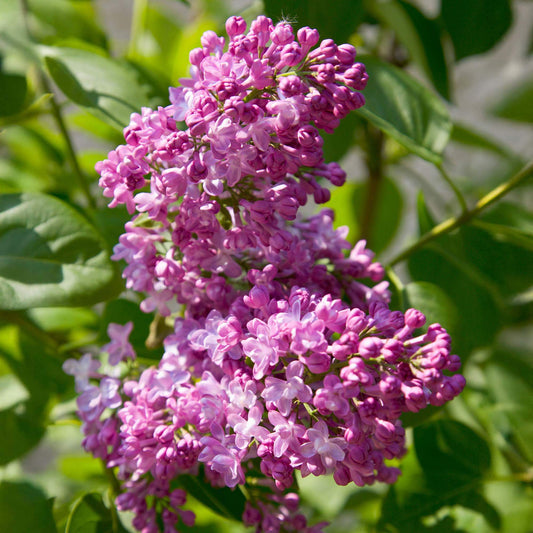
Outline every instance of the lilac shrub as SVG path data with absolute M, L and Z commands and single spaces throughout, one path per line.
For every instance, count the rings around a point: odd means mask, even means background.
M 144 533 L 176 531 L 180 524 L 193 525 L 195 515 L 183 508 L 187 494 L 174 482 L 182 475 L 196 475 L 214 487 L 243 487 L 247 500 L 242 521 L 258 531 L 321 531 L 324 524 L 309 526 L 299 510 L 294 474 L 333 475 L 337 484 L 363 486 L 379 481 L 393 484 L 400 472 L 386 462 L 405 454 L 405 434 L 399 415 L 446 403 L 462 391 L 465 379 L 457 373 L 460 358 L 450 354 L 450 337 L 438 323 L 423 329 L 425 318 L 418 310 L 392 311 L 383 269 L 362 240 L 352 248 L 346 239 L 347 228 L 334 229 L 332 211 L 327 209 L 306 218 L 300 212 L 311 195 L 317 204 L 329 200 L 327 184 L 341 186 L 346 176 L 338 164 L 324 162 L 320 130 L 331 133 L 349 112 L 362 106 L 367 76 L 352 46 L 319 39 L 318 31 L 302 27 L 295 38 L 291 25 L 260 16 L 247 28 L 243 18 L 231 17 L 226 24 L 229 41 L 209 30 L 201 38 L 201 47 L 190 51 L 191 78 L 170 89 L 170 105 L 133 114 L 124 134 L 126 142 L 96 166 L 110 208 L 124 203 L 132 216 L 114 251 L 114 260 L 125 259 L 126 288 L 145 294 L 140 309 L 161 314 L 174 329 L 164 340 L 164 352 L 157 367 L 142 368 L 128 339 L 133 323 L 109 325 L 110 343 L 102 348 L 103 357 L 67 361 L 64 369 L 76 377 L 79 415 L 83 422 L 84 448 L 117 470 L 122 492 L 116 498 L 117 508 L 135 512 L 133 526 Z

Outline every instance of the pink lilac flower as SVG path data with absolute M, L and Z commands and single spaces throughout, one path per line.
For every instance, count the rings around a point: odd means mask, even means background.
M 299 511 L 298 496 L 288 491 L 298 470 L 302 476 L 332 474 L 337 484 L 393 483 L 400 471 L 385 462 L 405 454 L 405 435 L 399 415 L 407 411 L 417 412 L 428 405 L 442 405 L 460 393 L 465 384 L 447 332 L 436 323 L 421 331 L 425 318 L 418 310 L 392 311 L 384 270 L 362 240 L 352 247 L 347 240 L 348 227 L 335 228 L 333 211 L 326 209 L 306 218 L 300 212 L 310 198 L 321 204 L 330 198 L 329 186 L 341 186 L 347 176 L 337 163 L 324 162 L 322 131 L 332 133 L 344 116 L 362 105 L 367 76 L 351 45 L 338 45 L 307 27 L 294 32 L 289 24 L 260 16 L 248 27 L 240 16 L 226 21 L 227 41 L 209 30 L 190 54 L 190 78 L 169 89 L 170 105 L 134 113 L 124 132 L 125 143 L 96 166 L 104 196 L 110 199 L 110 208 L 124 203 L 132 216 L 114 249 L 113 260 L 125 260 L 126 288 L 142 294 L 141 310 L 158 313 L 172 330 L 163 340 L 164 354 L 154 366 L 118 364 L 136 357 L 129 339 L 133 323 L 108 325 L 109 343 L 102 347 L 115 375 L 99 373 L 99 362 L 88 355 L 64 363 L 64 371 L 75 376 L 85 449 L 117 470 L 122 492 L 116 499 L 117 509 L 134 512 L 133 526 L 141 532 L 175 531 L 182 523 L 192 528 L 195 515 L 183 508 L 186 493 L 173 485 L 180 476 L 192 475 L 213 486 L 235 488 L 252 476 L 265 490 L 245 506 L 243 521 L 260 532 L 296 531 L 319 533 L 325 524 L 310 526 Z

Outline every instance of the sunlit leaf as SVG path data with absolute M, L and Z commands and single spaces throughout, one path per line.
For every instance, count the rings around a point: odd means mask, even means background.
M 98 315 L 92 310 L 88 308 L 78 308 L 55 307 L 51 308 L 35 308 L 28 311 L 28 314 L 35 323 L 42 329 L 47 332 L 56 331 L 67 331 L 74 328 L 95 326 L 98 320 Z
M 438 97 L 405 72 L 373 57 L 367 56 L 360 58 L 367 68 L 369 79 L 367 87 L 363 92 L 367 104 L 355 112 L 359 114 L 414 153 L 431 162 L 438 164 L 441 160 L 441 154 L 449 140 L 452 124 L 446 109 Z
M 124 128 L 129 122 L 131 113 L 140 111 L 142 107 L 150 105 L 149 92 L 147 88 L 140 83 L 134 71 L 123 63 L 82 49 L 51 47 L 41 47 L 41 52 L 46 66 L 53 80 L 68 98 L 116 128 Z
M 50 196 L 34 193 L 0 195 L 0 308 L 11 310 L 48 306 L 72 306 L 87 305 L 111 298 L 120 290 L 121 284 L 117 283 L 114 267 L 109 258 L 105 243 L 102 238 L 86 219 L 68 205 Z

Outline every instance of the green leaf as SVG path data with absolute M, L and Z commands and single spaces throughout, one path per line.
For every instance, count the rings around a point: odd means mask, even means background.
M 115 268 L 109 258 L 104 240 L 85 218 L 68 205 L 50 196 L 36 193 L 0 195 L 0 309 L 18 310 L 36 307 L 89 305 L 111 298 L 120 291 L 121 286 L 115 274 Z
M 500 242 L 505 242 L 516 245 L 528 250 L 533 251 L 533 216 L 530 211 L 519 205 L 505 202 L 500 202 L 487 212 L 483 214 L 481 218 L 473 220 L 473 224 L 483 229 L 492 235 L 494 239 Z
M 105 505 L 100 494 L 95 492 L 90 492 L 75 502 L 66 526 L 65 533 L 106 533 L 110 532 L 117 533 L 127 533 L 127 531 L 118 520 L 117 516 L 113 517 L 112 513 Z
M 265 13 L 276 22 L 280 20 L 288 20 L 294 23 L 296 27 L 307 26 L 318 29 L 321 38 L 332 38 L 339 44 L 346 42 L 365 16 L 362 0 L 336 0 L 334 10 L 330 4 L 321 0 L 264 0 Z
M 530 422 L 533 418 L 533 406 L 531 402 L 533 377 L 533 355 L 530 350 L 517 353 L 511 349 L 502 347 L 494 350 L 483 370 L 487 383 L 487 390 L 494 403 L 490 413 L 495 424 L 499 427 L 505 438 L 515 445 L 529 462 L 533 462 L 533 426 Z M 500 420 L 504 416 L 505 426 Z
M 50 41 L 50 37 L 59 38 L 66 38 L 73 37 L 103 48 L 107 48 L 107 39 L 105 33 L 95 22 L 94 9 L 90 1 L 80 1 L 74 3 L 68 0 L 27 0 L 29 12 L 39 20 L 41 24 L 38 29 L 38 37 L 45 41 Z
M 44 493 L 36 487 L 28 483 L 4 481 L 0 484 L 0 520 L 2 531 L 9 533 L 27 533 L 31 532 L 48 533 L 56 533 L 57 530 L 55 524 L 50 503 Z
M 500 40 L 510 27 L 512 22 L 512 12 L 510 0 L 446 0 L 442 2 L 441 11 L 442 20 L 452 40 L 455 52 L 455 59 L 459 60 L 468 56 L 485 52 L 490 49 Z
M 3 327 L 0 339 L 0 355 L 9 366 L 26 392 L 25 396 L 12 403 L 9 408 L 0 411 L 0 426 L 5 431 L 0 448 L 0 464 L 6 464 L 24 455 L 39 443 L 45 433 L 45 426 L 51 402 L 54 398 L 71 390 L 72 386 L 71 380 L 62 370 L 62 360 L 41 342 L 21 332 L 14 326 Z
M 70 113 L 67 118 L 69 123 L 75 128 L 91 134 L 98 138 L 103 139 L 113 145 L 118 145 L 125 142 L 123 134 L 116 129 L 116 127 L 111 126 L 106 122 L 98 118 L 94 115 L 82 109 L 79 113 Z M 98 153 L 100 154 L 99 159 L 102 159 L 102 153 L 101 149 Z
M 140 111 L 142 107 L 150 105 L 149 93 L 148 88 L 140 83 L 134 70 L 119 61 L 96 54 L 86 50 L 71 48 L 47 47 L 41 47 L 40 50 L 46 66 L 53 80 L 68 98 L 116 128 L 122 128 L 129 123 L 131 113 Z
M 438 243 L 430 244 L 425 248 L 416 252 L 409 258 L 408 265 L 411 276 L 415 281 L 426 281 L 436 285 L 447 294 L 461 314 L 461 319 L 458 324 L 452 342 L 453 351 L 466 358 L 474 347 L 490 345 L 498 331 L 503 325 L 501 311 L 501 296 L 495 283 L 480 272 L 478 268 L 469 261 L 468 254 L 469 250 L 464 247 L 460 239 L 439 239 Z
M 417 309 L 424 313 L 427 318 L 426 326 L 436 322 L 441 324 L 453 336 L 459 322 L 459 311 L 453 302 L 445 292 L 439 287 L 431 283 L 425 282 L 411 282 L 404 287 L 404 295 L 406 307 L 412 307 Z
M 18 458 L 23 456 L 38 444 L 45 434 L 45 427 L 42 417 L 37 418 L 33 409 L 32 409 L 29 401 L 18 403 L 14 406 L 0 411 L 0 425 L 3 435 L 2 442 L 0 446 L 0 465 L 5 465 Z
M 411 451 L 401 462 L 402 474 L 397 481 L 389 490 L 383 501 L 381 516 L 378 524 L 377 531 L 393 531 L 399 533 L 424 533 L 431 530 L 423 524 L 422 519 L 437 512 L 440 508 L 446 505 L 450 495 L 444 491 L 434 493 L 428 485 L 423 472 L 418 462 L 415 454 Z M 448 517 L 446 533 L 455 532 L 454 521 Z
M 486 441 L 466 425 L 454 420 L 443 419 L 414 428 L 414 442 L 417 457 L 427 479 L 431 486 L 441 490 L 450 490 L 461 487 L 470 487 L 481 480 L 490 468 L 491 458 L 490 450 Z
M 69 455 L 62 455 L 58 460 L 58 469 L 61 473 L 64 476 L 75 481 L 89 483 L 93 480 L 108 482 L 107 478 L 104 474 L 101 460 L 88 454 L 81 456 L 77 455 L 73 456 Z
M 0 117 L 4 117 L 17 114 L 24 108 L 27 88 L 26 77 L 21 75 L 7 73 L 0 70 Z M 1 56 L 0 58 L 0 66 L 1 64 Z
M 420 66 L 439 93 L 446 99 L 450 100 L 450 81 L 448 75 L 448 69 L 441 40 L 441 28 L 437 21 L 426 17 L 421 11 L 411 4 L 401 0 L 391 0 L 383 2 L 367 2 L 366 6 L 373 15 L 395 31 L 398 39 L 407 49 L 412 59 Z
M 125 232 L 124 225 L 131 219 L 131 215 L 129 214 L 124 206 L 118 206 L 112 209 L 107 207 L 101 208 L 97 208 L 92 214 L 95 225 L 106 240 L 110 249 L 112 249 L 119 241 L 119 237 Z
M 0 189 L 6 193 L 13 193 L 26 191 L 41 192 L 45 192 L 54 188 L 55 184 L 54 180 L 48 175 L 41 175 L 27 168 L 22 164 L 18 162 L 5 159 L 0 159 Z
M 201 480 L 200 476 L 184 475 L 180 475 L 175 481 L 176 485 L 184 489 L 197 500 L 205 505 L 214 512 L 226 518 L 235 520 L 241 522 L 246 500 L 238 487 L 233 490 L 227 487 L 217 488 Z
M 509 90 L 493 105 L 491 110 L 493 114 L 499 117 L 515 121 L 529 123 L 533 123 L 533 111 L 531 103 L 533 100 L 533 76 L 522 80 Z
M 533 265 L 533 237 L 531 233 L 513 229 L 507 226 L 493 223 L 483 224 L 484 220 L 482 219 L 482 227 L 468 226 L 461 229 L 462 246 L 468 253 L 468 260 L 499 290 L 502 300 L 526 290 L 531 286 L 531 270 L 526 265 Z M 508 203 L 507 208 L 513 208 Z M 519 210 L 517 205 L 516 209 L 518 214 Z
M 449 139 L 452 126 L 447 110 L 439 98 L 404 71 L 370 56 L 360 58 L 367 68 L 369 79 L 367 86 L 363 93 L 367 104 L 355 111 L 412 152 L 429 161 L 437 164 L 441 162 L 441 155 Z
M 456 531 L 453 516 L 446 517 L 446 509 L 450 506 L 458 505 L 474 509 L 482 514 L 489 513 L 489 520 L 498 521 L 497 511 L 485 499 L 479 492 L 482 480 L 490 467 L 490 452 L 487 443 L 467 426 L 454 420 L 443 419 L 415 427 L 413 431 L 416 454 L 409 453 L 401 464 L 402 474 L 397 482 L 389 491 L 384 501 L 379 531 L 389 531 L 387 525 L 402 533 L 419 532 Z M 434 527 L 426 526 L 424 518 L 435 514 L 447 521 Z
M 76 328 L 89 327 L 94 327 L 98 322 L 98 316 L 93 310 L 86 308 L 69 308 L 55 307 L 53 308 L 35 308 L 28 311 L 28 314 L 38 327 L 47 332 L 65 332 Z
M 18 404 L 28 400 L 30 396 L 27 390 L 17 378 L 14 374 L 6 374 L 1 376 L 0 377 L 0 410 L 3 410 L 11 408 Z

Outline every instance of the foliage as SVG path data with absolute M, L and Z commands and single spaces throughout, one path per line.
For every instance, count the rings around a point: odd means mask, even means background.
M 319 29 L 322 37 L 355 43 L 369 73 L 365 107 L 352 113 L 334 134 L 325 136 L 326 159 L 357 157 L 363 163 L 343 188 L 334 192 L 328 205 L 337 211 L 337 224 L 351 226 L 350 241 L 364 237 L 386 267 L 397 309 L 418 308 L 450 330 L 454 352 L 460 354 L 468 388 L 451 405 L 403 417 L 411 442 L 409 453 L 398 463 L 403 473 L 394 486 L 338 487 L 324 479 L 301 479 L 300 490 L 312 521 L 331 520 L 330 532 L 452 531 L 528 533 L 533 522 L 533 432 L 531 407 L 533 356 L 531 351 L 533 239 L 531 164 L 505 144 L 478 131 L 476 126 L 454 121 L 454 73 L 466 58 L 490 53 L 508 34 L 517 5 L 509 0 L 443 1 L 440 12 L 429 17 L 420 3 L 403 0 L 341 2 L 333 9 L 321 0 L 264 0 L 264 6 L 251 5 L 243 15 L 248 19 L 262 11 L 275 20 L 284 18 Z M 130 216 L 123 210 L 107 211 L 93 167 L 118 144 L 131 112 L 166 104 L 166 89 L 186 73 L 187 55 L 205 29 L 219 29 L 230 12 L 224 2 L 135 2 L 128 45 L 122 47 L 105 27 L 98 4 L 87 0 L 3 0 L 0 23 L 0 409 L 2 482 L 0 486 L 0 521 L 3 531 L 132 531 L 129 517 L 116 512 L 112 503 L 117 481 L 96 461 L 81 454 L 72 381 L 61 371 L 62 362 L 104 342 L 108 323 L 134 321 L 137 327 L 131 341 L 143 361 L 158 359 L 158 322 L 139 310 L 136 297 L 125 291 L 109 253 Z M 243 495 L 219 492 L 191 477 L 179 483 L 193 497 L 188 505 L 198 515 L 196 531 L 237 531 L 239 526 L 228 520 L 242 515 Z M 485 111 L 500 120 L 530 123 L 531 80 L 526 78 Z M 454 156 L 463 150 L 467 157 L 490 157 L 496 171 L 454 176 Z M 420 179 L 418 197 L 406 183 Z M 331 490 L 332 499 L 316 496 Z M 478 23 L 486 14 L 493 23 Z M 421 178 L 412 169 L 424 168 Z

